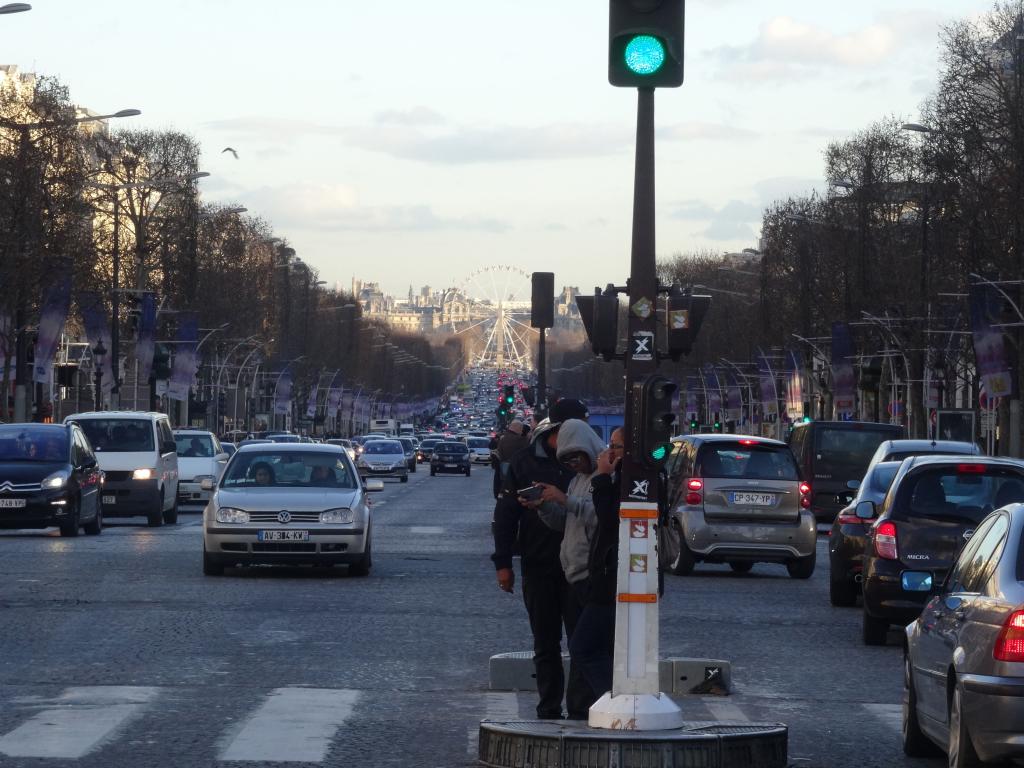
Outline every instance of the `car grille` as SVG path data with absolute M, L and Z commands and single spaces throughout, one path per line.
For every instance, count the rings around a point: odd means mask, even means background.
M 275 552 L 308 553 L 316 552 L 316 543 L 278 542 L 280 543 L 252 543 L 252 552 Z
M 320 518 L 320 512 L 290 512 L 291 518 L 289 523 L 318 523 Z M 249 518 L 251 523 L 274 523 L 279 524 L 278 516 L 279 512 L 249 512 Z
M 0 494 L 7 493 L 28 493 L 41 491 L 42 487 L 40 483 L 12 483 L 8 481 L 4 481 L 0 483 Z
M 109 470 L 105 472 L 106 480 L 113 482 L 121 482 L 129 480 L 132 474 L 130 471 L 117 471 Z

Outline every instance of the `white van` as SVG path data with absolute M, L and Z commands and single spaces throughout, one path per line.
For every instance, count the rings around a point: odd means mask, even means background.
M 206 430 L 181 428 L 173 431 L 177 447 L 179 475 L 178 491 L 177 489 L 179 511 L 203 511 L 210 499 L 212 492 L 203 490 L 201 486 L 203 480 L 208 478 L 215 484 L 219 480 L 229 458 L 216 435 Z
M 178 468 L 176 445 L 167 415 L 160 413 L 125 411 L 102 411 L 73 414 L 65 418 L 64 423 L 78 423 L 89 439 L 105 477 L 102 497 L 103 513 L 106 518 L 145 516 L 150 526 L 176 523 L 178 514 L 177 502 Z

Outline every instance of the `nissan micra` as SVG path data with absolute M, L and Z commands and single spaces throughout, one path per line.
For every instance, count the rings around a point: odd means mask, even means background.
M 296 443 L 268 443 L 243 446 L 233 455 L 219 481 L 203 480 L 204 486 L 214 492 L 204 512 L 203 571 L 205 575 L 221 575 L 227 566 L 262 564 L 285 564 L 348 565 L 350 574 L 365 577 L 372 566 L 372 516 L 366 493 L 384 489 L 381 480 L 361 481 L 346 451 L 339 446 Z

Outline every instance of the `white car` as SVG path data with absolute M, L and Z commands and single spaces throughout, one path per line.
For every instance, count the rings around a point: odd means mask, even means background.
M 179 510 L 186 511 L 203 511 L 210 498 L 212 492 L 203 490 L 201 486 L 204 479 L 209 479 L 215 482 L 220 478 L 229 457 L 216 436 L 212 432 L 195 429 L 178 429 L 173 432 L 177 448 L 179 478 L 177 495 Z
M 478 464 L 490 464 L 491 460 L 490 440 L 485 437 L 468 436 L 464 441 L 469 449 L 470 453 L 471 461 Z

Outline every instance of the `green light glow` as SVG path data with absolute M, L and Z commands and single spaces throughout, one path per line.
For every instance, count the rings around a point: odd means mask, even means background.
M 637 35 L 626 46 L 624 54 L 625 63 L 628 69 L 634 73 L 643 76 L 652 75 L 658 72 L 664 64 L 666 57 L 665 45 L 658 38 L 648 35 Z
M 654 460 L 659 461 L 665 458 L 667 454 L 667 450 L 666 446 L 662 445 L 657 447 L 651 452 L 651 456 Z

